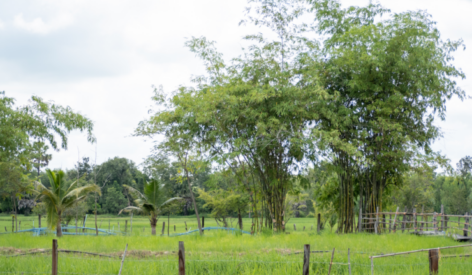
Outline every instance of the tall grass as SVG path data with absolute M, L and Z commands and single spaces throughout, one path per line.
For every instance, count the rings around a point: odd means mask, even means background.
M 294 232 L 291 225 L 289 234 L 281 234 L 273 235 L 270 231 L 255 236 L 235 234 L 229 234 L 225 231 L 207 231 L 203 237 L 197 234 L 177 237 L 157 236 L 150 236 L 149 222 L 143 218 L 134 218 L 133 223 L 133 234 L 129 236 L 65 236 L 59 239 L 59 249 L 78 250 L 113 255 L 112 259 L 81 255 L 59 253 L 59 273 L 94 274 L 117 274 L 120 266 L 119 256 L 128 243 L 128 252 L 124 267 L 123 274 L 177 274 L 178 263 L 176 253 L 179 241 L 184 241 L 185 245 L 187 274 L 302 274 L 303 254 L 294 254 L 303 251 L 304 244 L 311 244 L 311 250 L 325 250 L 329 253 L 311 253 L 311 274 L 327 274 L 332 249 L 336 247 L 332 274 L 348 274 L 347 257 L 347 249 L 351 251 L 352 274 L 370 274 L 371 269 L 369 256 L 397 252 L 428 248 L 461 245 L 448 237 L 420 237 L 405 233 L 386 234 L 382 235 L 360 234 L 337 235 L 326 230 L 319 234 L 309 229 L 314 219 L 292 219 L 297 225 L 298 231 Z M 26 251 L 39 248 L 50 249 L 54 235 L 34 237 L 27 233 L 21 234 L 0 234 L 0 247 L 2 247 L 0 259 L 0 271 L 15 274 L 39 273 L 50 274 L 51 266 L 51 254 L 15 257 L 6 257 L 8 247 Z M 409 255 L 374 259 L 374 274 L 426 274 L 428 270 L 428 256 L 426 251 Z M 441 250 L 440 274 L 470 274 L 471 262 L 466 258 L 446 258 L 442 256 L 451 255 L 472 254 L 472 247 Z M 175 225 L 183 232 L 185 219 L 189 228 L 196 229 L 196 222 L 183 218 L 171 218 L 171 225 Z M 124 225 L 124 218 L 113 218 L 114 223 L 120 220 L 120 226 Z M 205 220 L 206 226 L 217 226 L 213 221 Z M 305 231 L 300 231 L 303 225 L 307 226 Z M 86 224 L 92 227 L 93 219 Z M 245 220 L 245 225 L 249 226 L 249 220 Z M 143 233 L 142 228 L 149 229 Z

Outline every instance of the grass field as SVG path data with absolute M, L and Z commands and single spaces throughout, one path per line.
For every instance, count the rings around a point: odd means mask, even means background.
M 462 245 L 447 237 L 420 237 L 405 233 L 379 235 L 365 234 L 336 235 L 325 229 L 320 235 L 310 228 L 315 225 L 314 219 L 291 219 L 287 227 L 290 234 L 280 234 L 272 235 L 270 231 L 254 236 L 228 233 L 224 231 L 209 231 L 203 237 L 197 234 L 177 237 L 151 236 L 149 222 L 145 217 L 133 217 L 133 233 L 129 236 L 65 236 L 59 239 L 59 249 L 65 249 L 100 253 L 114 256 L 114 258 L 102 258 L 77 254 L 59 254 L 59 273 L 64 274 L 117 274 L 120 267 L 120 256 L 128 243 L 128 251 L 122 274 L 177 274 L 178 263 L 176 253 L 179 241 L 185 241 L 185 246 L 187 274 L 302 274 L 303 254 L 293 254 L 303 251 L 303 244 L 311 244 L 311 250 L 336 250 L 331 274 L 348 274 L 347 257 L 347 249 L 351 251 L 352 274 L 370 274 L 371 268 L 369 256 L 397 252 L 428 248 Z M 51 254 L 37 254 L 29 256 L 11 257 L 6 256 L 39 249 L 50 249 L 54 235 L 35 237 L 28 233 L 21 234 L 0 234 L 0 274 L 50 274 L 51 266 Z M 377 259 L 374 262 L 374 274 L 428 274 L 428 255 L 426 251 L 414 254 Z M 472 263 L 470 258 L 450 258 L 444 257 L 449 255 L 472 254 L 472 247 L 441 250 L 440 274 L 471 274 Z M 310 260 L 310 274 L 327 274 L 331 253 L 312 253 Z M 173 224 L 177 226 L 177 232 L 185 231 L 184 220 L 189 228 L 197 229 L 195 217 L 174 217 L 170 219 L 171 227 L 170 233 L 173 233 Z M 128 217 L 123 218 L 100 216 L 99 223 L 103 229 L 108 229 L 108 222 L 117 229 L 118 220 L 122 231 L 124 231 L 124 222 Z M 11 232 L 11 216 L 0 216 L 0 228 L 4 230 L 4 226 Z M 19 217 L 22 222 L 22 229 L 26 229 L 28 224 L 34 219 L 37 226 L 37 217 Z M 205 226 L 217 226 L 214 220 L 206 219 Z M 86 226 L 93 227 L 93 216 L 89 216 Z M 157 235 L 161 232 L 163 218 L 160 218 Z M 244 219 L 245 229 L 249 230 L 250 220 Z M 293 232 L 293 223 L 296 223 L 298 231 Z M 306 229 L 302 231 L 304 225 Z

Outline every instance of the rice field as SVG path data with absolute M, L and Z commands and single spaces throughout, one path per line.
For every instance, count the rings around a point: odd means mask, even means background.
M 371 274 L 371 262 L 369 256 L 420 249 L 462 245 L 447 237 L 420 237 L 405 233 L 398 232 L 394 234 L 374 235 L 365 233 L 360 234 L 338 235 L 326 228 L 320 235 L 310 228 L 316 226 L 314 219 L 303 218 L 291 219 L 287 226 L 287 234 L 273 234 L 269 230 L 257 235 L 231 234 L 225 231 L 206 231 L 203 237 L 197 234 L 175 237 L 160 236 L 162 228 L 162 221 L 166 222 L 166 234 L 168 221 L 166 217 L 161 217 L 157 228 L 158 236 L 151 236 L 149 221 L 144 217 L 134 216 L 133 221 L 133 230 L 131 234 L 111 236 L 65 236 L 57 240 L 60 249 L 92 252 L 110 256 L 111 258 L 59 252 L 59 274 L 118 274 L 121 262 L 121 256 L 127 243 L 128 251 L 124 264 L 122 274 L 178 274 L 177 250 L 179 241 L 184 241 L 187 274 L 302 274 L 303 258 L 303 245 L 310 244 L 312 251 L 328 251 L 323 253 L 311 253 L 310 262 L 310 274 L 327 274 L 333 248 L 335 249 L 331 274 L 348 274 L 348 249 L 349 249 L 352 274 Z M 54 234 L 34 238 L 30 233 L 0 234 L 0 274 L 51 274 L 51 253 L 32 254 L 15 257 L 10 256 L 51 248 Z M 374 274 L 428 274 L 428 251 L 408 255 L 374 259 Z M 471 274 L 472 258 L 447 256 L 472 254 L 472 247 L 445 249 L 440 251 L 439 274 Z M 177 232 L 185 232 L 185 221 L 189 230 L 198 228 L 194 217 L 171 217 L 169 231 L 174 234 L 174 224 Z M 116 228 L 120 222 L 120 231 L 124 231 L 125 220 L 130 217 L 99 216 L 98 222 L 102 229 Z M 11 231 L 11 216 L 0 216 L 0 229 Z M 37 226 L 37 216 L 22 217 L 22 229 L 28 229 L 27 225 L 34 220 Z M 93 216 L 88 216 L 86 227 L 94 227 Z M 217 226 L 215 221 L 207 218 L 204 226 Z M 245 230 L 250 231 L 250 219 L 245 218 L 244 223 Z M 296 223 L 297 231 L 293 231 L 293 223 Z M 131 231 L 129 221 L 127 231 Z

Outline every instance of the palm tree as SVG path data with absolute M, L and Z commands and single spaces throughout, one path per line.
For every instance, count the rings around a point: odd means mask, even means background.
M 47 213 L 47 226 L 52 229 L 56 228 L 57 233 L 57 237 L 62 237 L 62 230 L 61 226 L 62 216 L 65 210 L 72 207 L 78 203 L 86 199 L 87 195 L 93 192 L 97 193 L 101 196 L 101 190 L 96 184 L 90 184 L 80 187 L 76 187 L 78 181 L 73 182 L 68 188 L 63 181 L 65 174 L 61 169 L 56 173 L 46 168 L 46 172 L 50 182 L 51 187 L 47 188 L 39 182 L 35 182 L 36 192 L 38 195 L 37 199 L 39 199 L 44 203 Z
M 129 193 L 133 198 L 135 203 L 138 206 L 129 206 L 121 210 L 119 213 L 120 215 L 123 211 L 127 212 L 134 211 L 145 213 L 150 215 L 150 223 L 152 230 L 152 235 L 156 235 L 156 225 L 160 214 L 163 210 L 173 202 L 180 200 L 183 198 L 176 197 L 168 199 L 167 200 L 166 195 L 163 189 L 164 185 L 159 183 L 157 180 L 152 180 L 144 184 L 144 192 L 142 193 L 132 187 L 126 185 L 122 185 L 127 189 Z

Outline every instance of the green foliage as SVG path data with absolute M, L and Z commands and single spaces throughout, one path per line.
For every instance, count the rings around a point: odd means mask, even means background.
M 107 189 L 107 194 L 105 199 L 105 203 L 103 206 L 107 211 L 109 213 L 118 213 L 123 207 L 124 204 L 125 206 L 127 202 L 125 197 L 122 192 L 121 192 L 114 187 L 110 187 L 108 188 Z
M 39 182 L 35 182 L 35 192 L 37 195 L 37 199 L 41 200 L 45 207 L 47 212 L 47 224 L 49 228 L 53 229 L 57 227 L 57 236 L 62 237 L 61 222 L 63 213 L 68 209 L 85 200 L 89 194 L 93 192 L 101 195 L 100 188 L 94 184 L 89 184 L 81 187 L 77 187 L 77 180 L 68 186 L 67 187 L 64 180 L 65 174 L 61 169 L 57 173 L 47 169 L 46 172 L 49 178 L 51 188 L 47 188 Z
M 247 196 L 242 195 L 237 193 L 233 191 L 228 191 L 220 189 L 213 190 L 207 192 L 202 189 L 198 189 L 199 198 L 205 201 L 204 207 L 211 208 L 211 215 L 216 221 L 222 222 L 224 227 L 228 227 L 228 222 L 227 220 L 231 213 L 239 212 L 247 207 L 249 201 Z

